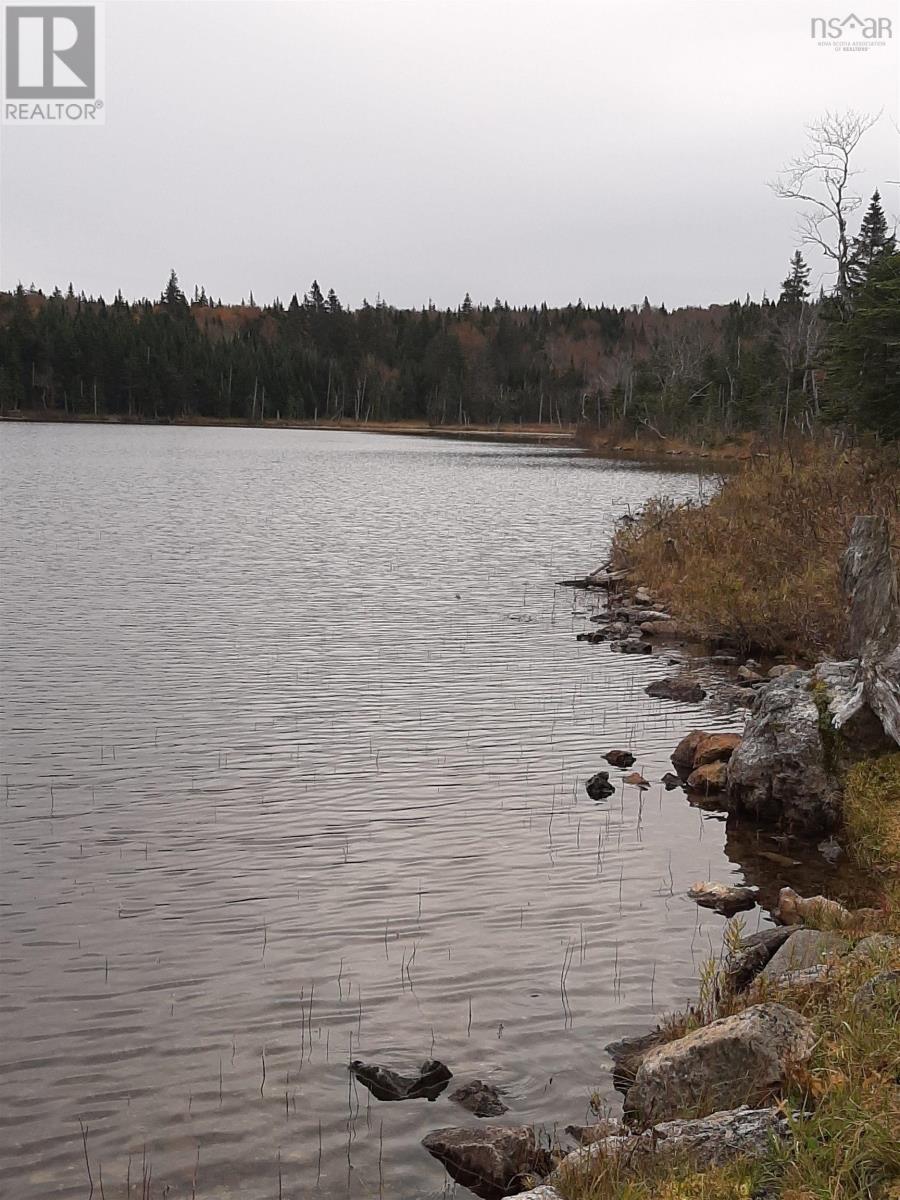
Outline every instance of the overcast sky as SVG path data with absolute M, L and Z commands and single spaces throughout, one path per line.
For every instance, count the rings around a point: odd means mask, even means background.
M 847 14 L 850 4 L 826 0 L 543 0 L 539 2 L 392 0 L 238 3 L 140 0 L 106 3 L 106 125 L 101 128 L 2 128 L 0 285 L 67 286 L 95 294 L 158 295 L 172 266 L 189 293 L 197 283 L 229 302 L 253 292 L 257 302 L 305 290 L 314 276 L 352 306 L 379 295 L 397 306 L 457 305 L 467 290 L 478 301 L 632 303 L 701 304 L 777 292 L 796 244 L 794 209 L 764 184 L 804 142 L 804 124 L 827 109 L 885 110 L 857 152 L 862 194 L 881 186 L 891 215 L 898 214 L 898 76 L 900 17 L 896 0 L 860 0 L 859 15 L 891 15 L 895 35 L 889 46 L 838 54 L 810 38 L 810 17 Z

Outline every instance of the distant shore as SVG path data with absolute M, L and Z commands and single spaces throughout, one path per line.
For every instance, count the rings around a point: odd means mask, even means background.
M 517 444 L 553 445 L 581 450 L 586 457 L 673 465 L 682 468 L 696 461 L 730 467 L 757 456 L 748 440 L 729 442 L 716 447 L 674 439 L 647 439 L 635 436 L 623 437 L 612 431 L 581 426 L 507 422 L 494 424 L 432 424 L 416 419 L 403 421 L 307 420 L 281 419 L 251 422 L 235 418 L 213 418 L 196 416 L 159 420 L 115 414 L 65 413 L 54 410 L 18 410 L 0 414 L 0 422 L 68 424 L 96 424 L 138 426 L 167 426 L 336 431 L 456 439 Z
M 575 445 L 576 427 L 507 423 L 495 424 L 433 425 L 420 421 L 360 421 L 268 420 L 261 422 L 250 422 L 235 418 L 188 417 L 157 420 L 119 415 L 68 414 L 55 411 L 22 411 L 0 413 L 0 421 L 27 423 L 78 424 L 100 424 L 138 426 L 167 426 L 338 431 L 455 438 L 468 438 L 474 440 Z

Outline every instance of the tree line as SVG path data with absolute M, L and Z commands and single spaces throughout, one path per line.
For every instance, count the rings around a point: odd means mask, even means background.
M 572 304 L 562 308 L 474 304 L 468 294 L 455 309 L 398 309 L 380 300 L 351 311 L 316 282 L 286 303 L 225 305 L 198 288 L 189 300 L 173 270 L 159 299 L 129 303 L 119 294 L 111 301 L 57 289 L 50 295 L 22 287 L 0 297 L 0 412 L 64 416 L 91 416 L 163 422 L 196 418 L 242 421 L 424 421 L 437 425 L 514 423 L 583 424 L 710 440 L 753 430 L 777 435 L 832 420 L 893 439 L 900 433 L 900 256 L 876 191 L 854 236 L 843 230 L 838 288 L 810 297 L 809 271 L 798 249 L 777 298 L 668 311 L 664 306 L 609 307 Z

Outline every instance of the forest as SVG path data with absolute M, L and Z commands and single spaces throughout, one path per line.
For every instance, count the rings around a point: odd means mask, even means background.
M 416 419 L 434 425 L 554 424 L 595 426 L 712 442 L 750 431 L 779 436 L 829 423 L 890 440 L 900 435 L 900 255 L 877 191 L 865 210 L 856 235 L 846 239 L 835 290 L 810 296 L 809 269 L 797 249 L 773 298 L 668 310 L 663 306 L 593 307 L 580 302 L 561 308 L 474 304 L 468 294 L 455 309 L 399 309 L 380 299 L 352 311 L 316 282 L 288 302 L 224 304 L 199 288 L 186 297 L 174 269 L 158 299 L 127 302 L 120 293 L 111 301 L 58 288 L 48 295 L 33 287 L 0 294 L 0 415 L 168 422 L 195 419 L 245 422 L 386 422 Z

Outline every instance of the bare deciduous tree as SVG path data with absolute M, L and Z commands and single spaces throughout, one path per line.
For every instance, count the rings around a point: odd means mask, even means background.
M 801 201 L 811 206 L 801 213 L 799 231 L 802 242 L 817 247 L 834 263 L 836 276 L 836 294 L 842 306 L 848 307 L 850 289 L 849 270 L 851 251 L 851 240 L 848 233 L 848 218 L 860 205 L 861 197 L 852 191 L 851 180 L 856 173 L 851 166 L 851 156 L 866 132 L 875 124 L 880 114 L 874 116 L 849 110 L 844 113 L 827 113 L 807 127 L 808 145 L 804 153 L 790 161 L 770 185 L 777 196 Z

